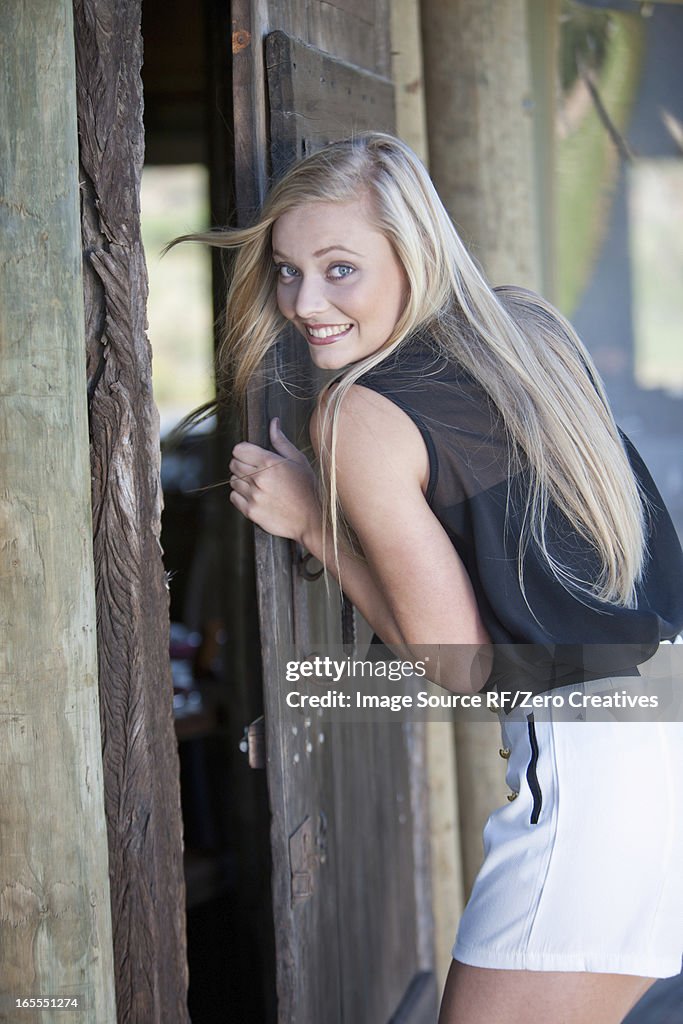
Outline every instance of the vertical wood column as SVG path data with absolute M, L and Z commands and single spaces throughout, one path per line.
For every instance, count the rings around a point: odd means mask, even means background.
M 534 157 L 534 170 L 539 277 L 538 287 L 550 302 L 557 302 L 557 257 L 556 191 L 557 169 L 556 118 L 559 83 L 558 53 L 560 32 L 560 0 L 527 0 L 527 16 L 532 92 L 532 114 Z
M 463 886 L 453 721 L 427 721 L 425 725 L 425 735 L 431 875 L 431 890 L 436 978 L 439 991 L 443 990 L 451 961 L 451 950 L 459 917 L 463 908 Z M 419 0 L 391 0 L 391 31 L 392 77 L 396 92 L 396 131 L 428 165 L 422 43 Z
M 106 816 L 109 836 L 115 975 L 119 1021 L 147 1024 L 182 1024 L 188 1020 L 185 909 L 178 755 L 173 716 L 173 692 L 169 656 L 169 602 L 159 541 L 161 508 L 159 422 L 152 395 L 151 350 L 146 335 L 147 277 L 139 223 L 139 191 L 143 160 L 141 0 L 74 0 L 88 383 L 90 411 L 92 483 Z
M 96 630 L 86 401 L 73 31 L 70 1 L 28 1 L 0 5 L 0 120 L 7 140 L 0 158 L 0 347 L 2 476 L 0 538 L 0 806 L 0 1020 L 51 1023 L 65 1019 L 61 1009 L 15 1009 L 16 997 L 59 996 L 78 999 L 79 1021 L 106 1024 L 116 1020 L 97 676 Z
M 537 207 L 535 189 L 532 117 L 534 110 L 528 49 L 527 0 L 430 0 L 421 0 L 429 161 L 434 182 L 465 243 L 482 266 L 492 284 L 513 283 L 539 288 Z M 455 737 L 465 889 L 468 893 L 483 857 L 481 832 L 490 811 L 505 800 L 504 765 L 497 752 L 501 742 L 498 723 L 492 714 L 490 723 L 455 724 Z
M 395 86 L 396 106 L 396 129 L 399 136 L 410 146 L 423 162 L 427 163 L 427 146 L 422 44 L 419 0 L 391 0 L 391 76 Z
M 528 47 L 527 0 L 452 0 L 446 5 L 437 0 L 422 0 L 422 22 L 430 170 L 441 196 L 467 245 L 471 247 L 493 284 L 514 283 L 536 288 L 538 281 L 537 234 L 532 132 L 533 103 Z

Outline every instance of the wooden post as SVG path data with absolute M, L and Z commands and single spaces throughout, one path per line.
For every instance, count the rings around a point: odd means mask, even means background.
M 558 57 L 560 26 L 560 0 L 527 0 L 530 66 L 531 70 L 533 114 L 534 175 L 537 214 L 537 240 L 539 259 L 539 289 L 550 302 L 557 302 L 556 257 L 557 238 L 556 211 L 556 116 L 558 85 Z
M 435 972 L 439 991 L 443 990 L 451 961 L 451 951 L 459 917 L 463 908 L 463 886 L 457 790 L 457 774 L 454 746 L 454 724 L 450 721 L 427 721 L 425 727 L 427 783 L 429 802 L 428 812 L 430 845 L 432 909 L 434 934 Z M 427 144 L 422 47 L 419 0 L 391 0 L 392 76 L 396 92 L 396 128 L 398 135 L 408 143 L 423 161 L 427 163 Z
M 529 62 L 526 0 L 452 0 L 447 5 L 438 0 L 422 0 L 422 21 L 430 167 L 437 188 L 457 226 L 494 284 L 513 283 L 534 287 L 538 284 L 536 213 L 534 186 L 532 128 L 533 108 Z
M 3 393 L 0 416 L 3 457 L 0 592 L 3 626 L 0 678 L 0 1020 L 49 1023 L 66 1019 L 61 1009 L 17 1009 L 15 999 L 41 996 L 78 999 L 79 1021 L 112 1024 L 116 1020 L 98 696 L 94 585 L 87 427 L 72 12 L 68 0 L 0 5 L 0 48 L 3 70 L 0 117 L 7 143 L 2 150 L 0 213 L 0 376 Z
M 391 76 L 395 86 L 396 106 L 396 129 L 398 134 L 426 164 L 427 149 L 424 84 L 419 0 L 391 0 L 390 12 L 391 18 Z
M 100 689 L 101 695 L 106 814 L 108 830 L 118 1020 L 147 1024 L 183 1024 L 188 1021 L 185 910 L 178 756 L 173 717 L 173 692 L 169 656 L 168 596 L 159 541 L 161 505 L 159 423 L 152 397 L 150 346 L 146 336 L 147 277 L 139 223 L 139 192 L 143 158 L 141 0 L 74 0 L 88 383 L 89 396 Z
M 444 202 L 465 241 L 493 284 L 514 283 L 539 288 L 537 210 L 535 190 L 532 121 L 534 112 L 528 51 L 527 0 L 452 0 L 447 5 L 438 0 L 421 0 L 429 158 L 432 176 Z M 481 831 L 491 809 L 505 800 L 504 763 L 496 754 L 501 741 L 498 724 L 493 717 L 491 723 L 456 723 L 455 733 L 465 889 L 468 893 L 483 857 Z

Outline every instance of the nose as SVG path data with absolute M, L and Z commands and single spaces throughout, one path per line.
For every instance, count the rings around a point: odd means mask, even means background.
M 319 315 L 327 309 L 328 304 L 325 292 L 324 282 L 318 275 L 302 276 L 298 286 L 295 302 L 295 312 L 297 317 L 303 320 Z

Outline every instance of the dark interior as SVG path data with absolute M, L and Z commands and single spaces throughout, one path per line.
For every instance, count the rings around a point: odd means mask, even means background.
M 240 747 L 245 727 L 262 713 L 258 633 L 250 533 L 234 517 L 225 486 L 214 486 L 225 479 L 230 450 L 236 439 L 236 412 L 224 405 L 208 423 L 170 444 L 162 442 L 162 479 L 164 498 L 161 539 L 169 582 L 174 702 L 179 749 L 187 895 L 187 936 L 190 979 L 189 1008 L 193 1024 L 261 1024 L 275 1020 L 274 970 L 268 830 L 269 822 L 265 771 L 248 768 L 246 753 Z M 146 165 L 203 164 L 209 169 L 211 221 L 217 226 L 233 220 L 232 171 L 231 28 L 226 4 L 143 0 L 143 16 Z M 220 263 L 214 262 L 214 320 L 222 305 L 224 288 Z

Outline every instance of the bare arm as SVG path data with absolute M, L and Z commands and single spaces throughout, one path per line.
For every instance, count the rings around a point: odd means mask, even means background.
M 374 391 L 354 385 L 344 399 L 340 412 L 336 460 L 338 493 L 345 514 L 359 539 L 368 563 L 362 563 L 343 548 L 340 552 L 340 582 L 345 592 L 387 645 L 411 652 L 419 659 L 426 645 L 440 647 L 444 667 L 440 683 L 453 689 L 470 689 L 470 675 L 474 661 L 482 662 L 474 689 L 484 684 L 488 663 L 477 656 L 490 641 L 479 614 L 471 582 L 455 549 L 424 497 L 429 467 L 425 444 L 414 422 L 396 405 Z M 322 558 L 322 526 L 313 524 L 302 536 L 302 542 L 317 557 Z M 320 450 L 320 418 L 314 416 L 311 433 L 314 447 Z M 327 568 L 336 574 L 330 536 L 326 537 Z
M 271 534 L 296 540 L 319 560 L 326 561 L 326 569 L 338 580 L 342 578 L 349 597 L 386 644 L 400 644 L 400 631 L 384 595 L 366 563 L 339 537 L 338 565 L 334 558 L 331 532 L 323 529 L 323 514 L 317 495 L 315 477 L 306 457 L 284 436 L 275 420 L 270 423 L 270 438 L 274 451 L 269 451 L 246 441 L 235 445 L 230 466 L 231 502 L 244 516 Z
M 324 563 L 381 639 L 400 655 L 420 661 L 428 647 L 440 657 L 440 673 L 429 678 L 455 691 L 479 690 L 485 682 L 489 668 L 486 645 L 490 642 L 478 611 L 470 580 L 448 537 L 423 496 L 429 469 L 425 443 L 411 419 L 389 400 L 363 387 L 353 386 L 341 405 L 336 457 L 337 482 L 342 508 L 360 540 L 367 562 L 352 553 L 340 538 L 338 566 L 329 529 L 323 546 L 323 521 L 312 470 L 305 457 L 281 432 L 275 420 L 271 424 L 270 434 L 273 452 L 243 441 L 234 448 L 231 464 L 231 501 L 244 515 L 270 533 L 297 540 Z M 315 449 L 320 450 L 320 420 L 314 415 L 311 432 Z

